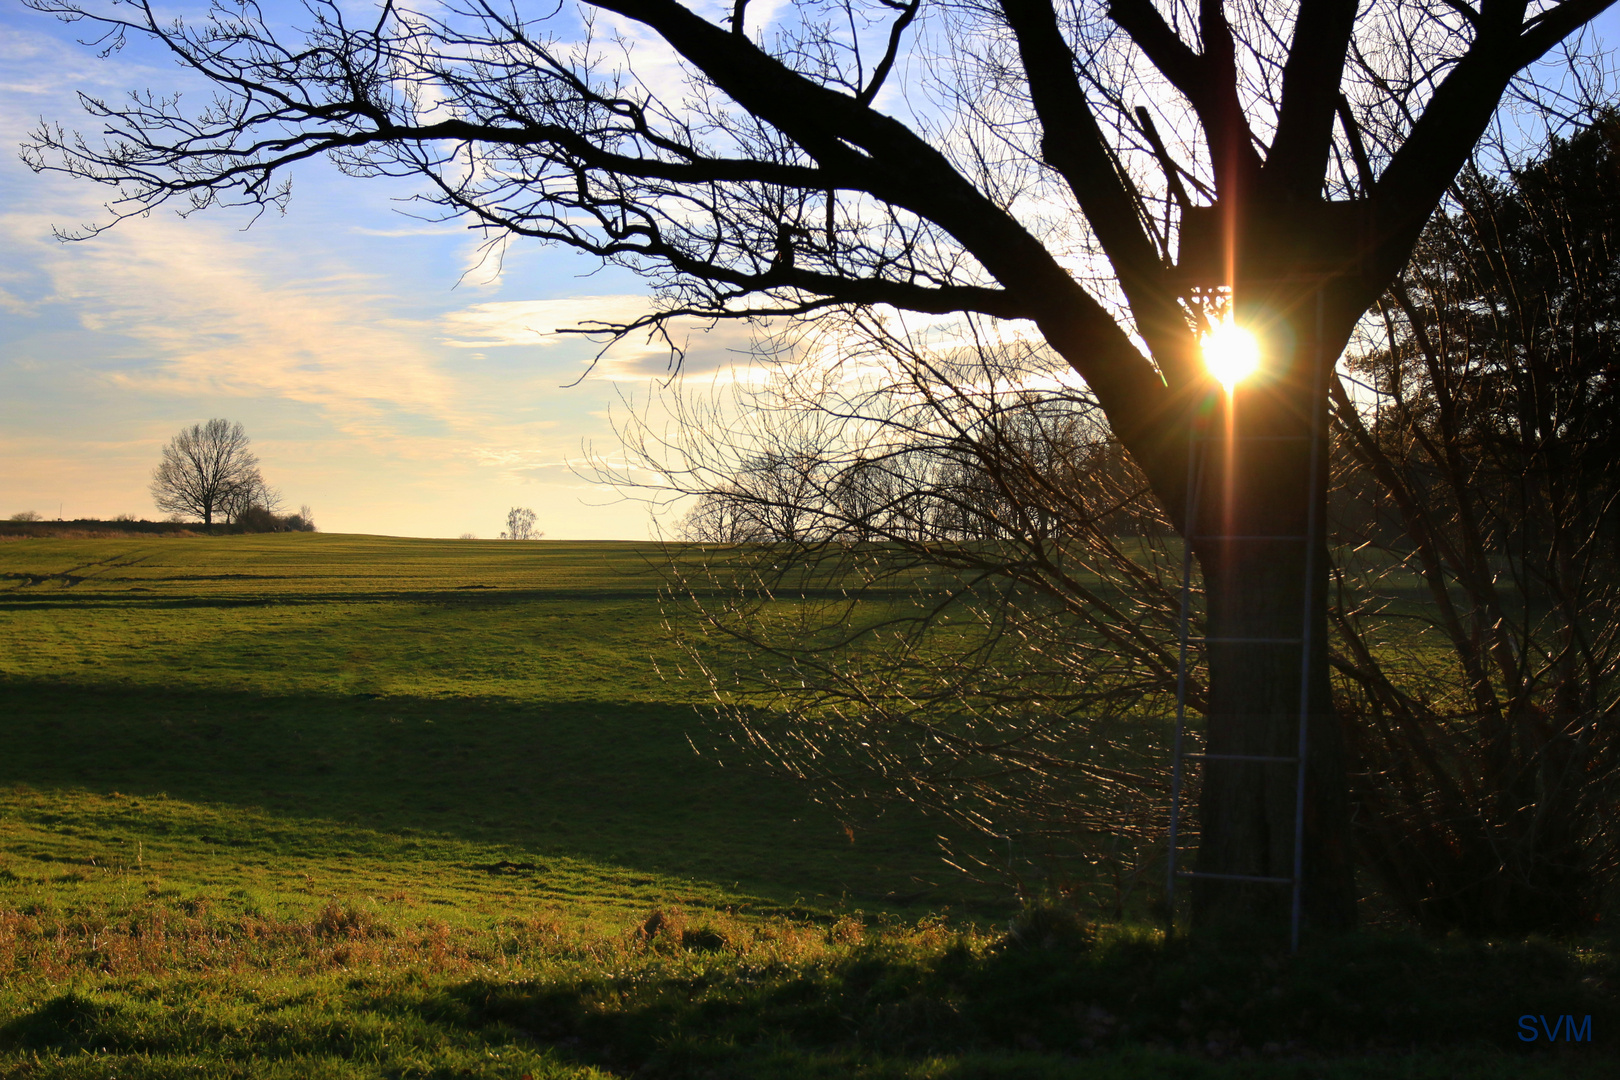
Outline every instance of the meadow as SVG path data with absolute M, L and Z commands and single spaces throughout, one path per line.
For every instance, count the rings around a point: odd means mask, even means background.
M 732 755 L 705 722 L 707 687 L 689 678 L 663 627 L 661 554 L 646 544 L 446 541 L 310 535 L 28 540 L 0 541 L 0 1077 L 517 1077 L 1602 1076 L 1615 1068 L 1617 953 L 1611 942 L 1433 942 L 1393 933 L 1319 943 L 1302 957 L 1168 940 L 1150 925 L 1092 925 L 1057 907 L 1019 908 L 1005 888 L 968 882 L 938 860 L 936 822 L 898 809 L 848 817 Z M 1592 1041 L 1524 1043 L 1517 1019 L 1591 1015 Z

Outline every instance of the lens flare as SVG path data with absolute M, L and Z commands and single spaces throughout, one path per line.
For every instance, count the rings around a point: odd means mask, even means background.
M 1251 332 L 1235 324 L 1228 316 L 1202 339 L 1202 351 L 1205 364 L 1211 375 L 1224 386 L 1229 395 L 1237 384 L 1255 373 L 1260 366 L 1260 349 L 1258 341 Z

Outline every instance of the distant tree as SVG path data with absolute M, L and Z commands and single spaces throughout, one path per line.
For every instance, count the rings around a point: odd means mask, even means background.
M 516 540 L 537 540 L 543 538 L 544 534 L 534 530 L 536 515 L 531 508 L 514 507 L 509 512 L 507 518 L 507 531 L 500 533 L 500 538 Z
M 473 540 L 477 539 L 475 534 L 468 532 L 464 532 L 457 538 L 461 540 Z
M 763 540 L 764 536 L 756 536 L 750 527 L 751 523 L 743 512 L 746 495 L 735 484 L 698 493 L 692 507 L 676 524 L 675 535 L 680 540 L 701 543 L 739 543 Z
M 784 443 L 760 453 L 741 463 L 730 480 L 700 494 L 692 509 L 677 527 L 682 538 L 698 542 L 727 543 L 780 541 L 794 543 L 812 539 L 811 533 L 823 534 L 827 531 L 811 506 L 829 482 L 829 460 L 811 444 L 788 446 Z
M 282 527 L 283 496 L 279 489 L 269 487 L 256 468 L 251 476 L 236 493 L 228 498 L 222 508 L 224 515 L 231 523 L 251 526 L 253 531 L 280 531 Z
M 245 532 L 253 533 L 272 532 L 312 532 L 316 530 L 307 505 L 303 506 L 298 513 L 283 515 L 263 502 L 249 502 L 243 509 L 231 516 L 231 523 Z
M 309 532 L 318 531 L 312 517 L 312 511 L 308 504 L 302 504 L 298 512 L 283 518 L 283 525 L 286 531 Z
M 265 490 L 256 456 L 248 450 L 249 440 L 241 424 L 217 418 L 179 431 L 164 449 L 161 462 L 155 470 L 150 487 L 156 506 L 162 511 L 199 517 L 207 524 L 212 524 L 216 515 L 231 516 L 232 508 L 240 509 L 251 495 Z
M 29 510 L 15 513 L 10 516 L 9 520 L 13 522 L 31 522 L 43 520 L 42 516 L 36 511 Z

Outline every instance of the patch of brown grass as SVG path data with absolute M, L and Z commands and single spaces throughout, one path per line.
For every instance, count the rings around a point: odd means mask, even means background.
M 703 963 L 706 956 L 723 955 L 750 965 L 804 964 L 830 958 L 879 940 L 896 944 L 936 945 L 944 932 L 940 925 L 872 926 L 853 914 L 828 925 L 777 918 L 748 918 L 723 910 L 692 912 L 675 906 L 656 908 L 625 926 L 569 921 L 547 910 L 509 918 L 489 930 L 455 927 L 440 919 L 411 924 L 368 902 L 331 897 L 300 917 L 217 912 L 204 897 L 149 897 L 120 914 L 63 913 L 59 908 L 0 909 L 0 981 L 60 981 L 80 975 L 122 976 L 255 971 L 302 975 L 363 968 L 536 974 L 544 970 L 617 968 L 646 962 Z

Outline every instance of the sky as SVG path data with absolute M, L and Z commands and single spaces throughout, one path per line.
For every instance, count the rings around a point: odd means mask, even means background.
M 517 243 L 496 263 L 480 256 L 481 238 L 456 223 L 432 224 L 399 213 L 408 184 L 346 178 L 322 161 L 296 171 L 289 211 L 252 224 L 244 211 L 209 211 L 181 220 L 169 211 L 126 222 L 93 240 L 62 244 L 51 229 L 103 219 L 104 190 L 86 182 L 27 170 L 14 149 L 42 118 L 86 127 L 73 91 L 114 96 L 133 88 L 176 86 L 173 66 L 131 49 L 104 60 L 74 42 L 76 31 L 9 0 L 0 0 L 0 141 L 12 149 L 0 157 L 0 471 L 0 517 L 31 510 L 49 518 L 160 517 L 147 486 L 164 444 L 181 428 L 216 416 L 242 422 L 267 482 L 281 491 L 290 510 L 308 503 L 321 530 L 414 536 L 497 536 L 510 507 L 531 506 L 548 538 L 646 540 L 656 527 L 645 504 L 588 479 L 592 458 L 621 459 L 615 425 L 668 374 L 668 349 L 635 341 L 617 348 L 587 373 L 600 345 L 550 332 L 583 319 L 635 316 L 650 307 L 642 280 L 562 249 Z M 692 338 L 684 370 L 708 375 L 741 359 L 748 332 L 724 328 Z
M 555 539 L 645 539 L 662 527 L 645 503 L 589 479 L 592 458 L 621 461 L 616 425 L 653 394 L 669 368 L 666 349 L 631 341 L 591 366 L 598 344 L 550 332 L 580 319 L 630 317 L 648 308 L 647 287 L 636 276 L 559 248 L 515 242 L 496 263 L 481 256 L 481 238 L 457 223 L 428 223 L 398 212 L 413 188 L 401 182 L 350 179 L 321 161 L 296 171 L 288 213 L 249 224 L 245 211 L 210 211 L 182 220 L 169 211 L 130 221 L 92 240 L 62 244 L 50 230 L 103 219 L 104 191 L 83 181 L 28 171 L 14 150 L 42 119 L 86 127 L 74 91 L 115 97 L 133 88 L 183 85 L 172 64 L 138 47 L 103 58 L 74 42 L 78 32 L 11 0 L 0 0 L 0 142 L 14 149 L 0 160 L 0 517 L 31 510 L 49 518 L 159 517 L 146 486 L 165 442 L 183 427 L 218 416 L 243 423 L 266 478 L 292 509 L 307 503 L 322 530 L 412 536 L 495 536 L 514 505 L 534 508 L 539 529 Z M 690 339 L 685 371 L 709 379 L 746 359 L 747 331 L 734 326 Z M 1609 15 L 1602 26 L 1606 39 L 1620 41 L 1620 16 Z

